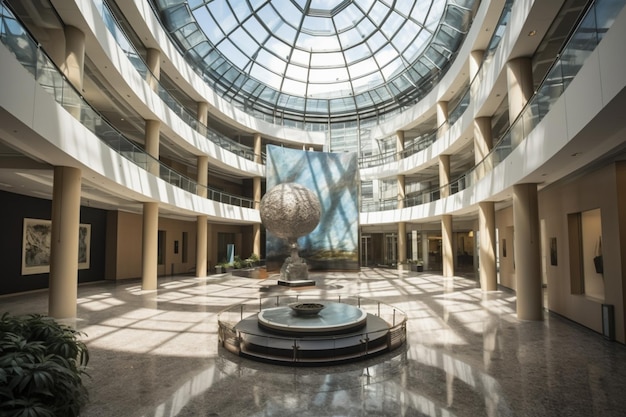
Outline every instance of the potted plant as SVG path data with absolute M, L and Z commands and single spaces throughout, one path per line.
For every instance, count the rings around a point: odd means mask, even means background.
M 422 259 L 418 259 L 415 264 L 416 266 L 416 271 L 418 272 L 422 272 L 423 270 L 423 263 Z
M 245 259 L 244 261 L 245 265 L 249 268 L 255 267 L 259 261 L 260 259 L 258 255 L 254 253 L 252 253 L 249 258 Z
M 79 340 L 81 333 L 67 326 L 57 323 L 54 319 L 41 315 L 13 316 L 5 312 L 0 319 L 0 415 L 10 417 L 26 416 L 39 417 L 54 417 L 59 416 L 76 417 L 89 398 L 82 381 L 89 358 L 88 351 L 85 344 Z

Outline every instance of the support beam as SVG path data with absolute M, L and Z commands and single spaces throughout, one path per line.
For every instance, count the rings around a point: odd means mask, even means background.
M 77 306 L 78 264 L 80 213 L 81 183 L 81 172 L 78 168 L 57 166 L 54 170 L 51 222 L 49 291 L 49 316 L 56 318 L 76 318 Z

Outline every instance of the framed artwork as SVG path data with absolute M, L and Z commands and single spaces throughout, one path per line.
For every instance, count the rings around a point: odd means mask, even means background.
M 49 273 L 50 269 L 51 220 L 24 218 L 23 229 L 22 270 L 22 275 Z M 91 228 L 91 224 L 80 224 L 79 229 L 78 264 L 78 269 L 88 269 L 90 265 L 90 250 Z
M 558 265 L 557 252 L 557 241 L 556 237 L 552 237 L 551 239 L 550 237 L 550 262 L 552 266 L 554 266 Z
M 502 255 L 503 257 L 507 257 L 507 256 L 506 239 L 502 239 Z

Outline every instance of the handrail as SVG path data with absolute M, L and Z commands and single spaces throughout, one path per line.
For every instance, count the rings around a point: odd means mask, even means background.
M 202 135 L 208 140 L 222 148 L 244 158 L 252 161 L 256 161 L 256 156 L 253 148 L 236 142 L 213 129 L 209 126 L 204 124 L 189 110 L 174 97 L 170 93 L 161 83 L 157 77 L 153 74 L 135 47 L 112 11 L 107 0 L 93 0 L 94 4 L 99 12 L 105 25 L 120 48 L 124 52 L 131 63 L 143 79 L 150 77 L 156 88 L 156 92 L 166 105 L 184 121 L 190 127 Z M 265 156 L 262 152 L 260 160 L 265 161 Z
M 556 57 L 549 70 L 537 89 L 514 121 L 497 141 L 490 153 L 481 161 L 469 170 L 447 184 L 427 190 L 417 195 L 410 196 L 404 199 L 404 208 L 437 200 L 446 195 L 452 195 L 469 187 L 474 184 L 490 172 L 521 144 L 530 133 L 543 119 L 564 92 L 569 84 L 584 64 L 585 60 L 598 45 L 601 40 L 601 34 L 605 33 L 610 27 L 614 18 L 621 9 L 626 4 L 626 0 L 615 1 L 611 0 L 597 0 L 588 9 L 576 28 L 571 32 L 570 37 Z M 361 212 L 378 211 L 384 210 L 388 207 L 398 207 L 398 199 L 388 199 L 362 205 Z M 607 20 L 603 22 L 598 22 L 596 10 L 606 8 L 614 8 L 611 13 L 603 13 Z
M 184 190 L 196 194 L 200 188 L 206 188 L 208 198 L 215 201 L 247 208 L 254 208 L 254 201 L 247 197 L 232 195 L 210 187 L 203 187 L 195 181 L 177 172 L 150 155 L 126 137 L 95 109 L 89 105 L 78 91 L 66 78 L 37 42 L 29 31 L 24 27 L 4 0 L 0 0 L 0 40 L 15 56 L 20 63 L 35 79 L 41 86 L 53 96 L 55 100 L 104 143 L 122 156 L 141 168 L 157 176 L 168 183 Z
M 262 347 L 262 353 L 254 353 L 252 349 L 248 349 L 246 355 L 284 363 L 297 362 L 317 362 L 321 359 L 328 363 L 368 356 L 377 350 L 368 351 L 367 340 L 377 340 L 386 335 L 385 346 L 388 352 L 400 346 L 406 341 L 406 326 L 408 318 L 405 312 L 393 306 L 380 301 L 359 296 L 346 296 L 338 295 L 321 299 L 315 296 L 295 295 L 277 295 L 264 297 L 251 298 L 223 309 L 217 314 L 219 343 L 225 348 L 233 353 L 241 355 L 243 347 L 247 341 L 255 345 L 257 352 Z M 366 328 L 344 334 L 337 333 L 300 336 L 275 334 L 261 331 L 257 328 L 237 326 L 240 322 L 265 310 L 288 305 L 294 302 L 333 302 L 350 305 L 358 308 L 368 315 L 377 317 L 387 323 L 388 328 L 370 330 Z M 316 343 L 323 347 L 325 355 L 311 359 L 302 359 L 298 353 L 298 349 L 303 340 Z M 345 352 L 346 341 L 352 340 L 362 331 L 359 347 L 350 352 Z M 273 351 L 270 358 L 265 352 L 270 344 L 281 345 L 282 352 Z M 290 351 L 285 348 L 285 342 L 295 353 L 287 355 Z

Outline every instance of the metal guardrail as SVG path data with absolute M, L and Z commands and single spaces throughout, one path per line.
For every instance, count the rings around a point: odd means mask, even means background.
M 358 296 L 339 296 L 322 300 L 318 297 L 297 295 L 277 295 L 248 300 L 243 303 L 233 305 L 218 313 L 219 342 L 222 347 L 237 355 L 257 357 L 263 360 L 292 363 L 304 362 L 313 363 L 317 362 L 328 363 L 364 358 L 385 351 L 390 351 L 402 345 L 406 340 L 406 331 L 407 315 L 398 308 L 376 300 Z M 345 350 L 346 340 L 356 337 L 354 332 L 345 335 L 339 334 L 300 337 L 275 335 L 260 331 L 246 331 L 236 327 L 239 322 L 257 314 L 265 309 L 287 306 L 291 303 L 321 301 L 343 303 L 357 307 L 369 315 L 375 316 L 385 321 L 390 328 L 383 330 L 356 332 L 361 346 L 347 354 Z M 303 359 L 299 351 L 301 345 L 311 341 L 324 346 L 324 357 Z M 271 347 L 279 345 L 286 346 L 292 350 L 292 355 L 276 356 Z M 245 352 L 245 346 L 251 343 L 261 347 L 262 352 L 258 353 Z M 367 342 L 383 339 L 383 344 L 369 346 Z
M 133 142 L 127 138 L 94 108 L 87 103 L 82 96 L 66 78 L 18 19 L 5 2 L 0 0 L 0 40 L 14 55 L 22 65 L 44 89 L 50 93 L 55 100 L 110 148 L 139 167 L 157 176 L 168 183 L 191 193 L 198 194 L 202 186 L 192 179 L 183 175 L 172 169 L 147 153 Z M 254 208 L 254 200 L 246 197 L 229 194 L 206 186 L 208 198 L 215 201 L 247 208 Z

